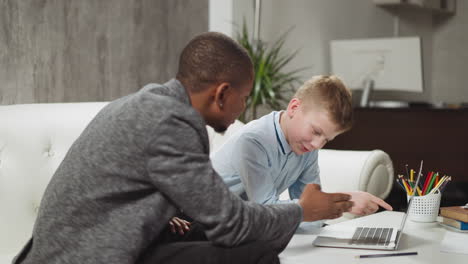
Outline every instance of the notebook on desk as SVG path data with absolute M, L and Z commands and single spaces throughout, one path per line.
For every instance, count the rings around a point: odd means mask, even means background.
M 353 228 L 353 230 L 336 230 L 337 235 L 334 235 L 333 232 L 326 234 L 320 234 L 313 243 L 313 245 L 321 247 L 347 248 L 362 249 L 389 250 L 396 250 L 398 247 L 406 221 L 412 202 L 414 193 L 410 196 L 407 209 L 398 228 L 392 227 L 375 225 L 371 227 L 361 227 Z M 422 160 L 415 186 L 418 186 L 421 175 L 423 162 Z M 350 231 L 353 232 L 352 237 L 346 237 L 346 231 Z M 338 233 L 344 234 L 341 237 Z

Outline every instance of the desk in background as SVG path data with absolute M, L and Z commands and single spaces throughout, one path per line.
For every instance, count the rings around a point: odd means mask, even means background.
M 418 169 L 421 158 L 425 161 L 423 171 L 432 170 L 452 176 L 452 183 L 448 185 L 442 197 L 441 206 L 461 205 L 468 202 L 468 109 L 399 108 L 392 109 L 388 108 L 355 108 L 355 123 L 352 129 L 326 145 L 326 148 L 333 149 L 363 150 L 380 149 L 388 153 L 393 162 L 395 174 L 401 174 L 405 172 L 405 164 L 409 164 L 409 168 Z M 406 206 L 406 195 L 395 183 L 393 189 L 386 201 L 392 205 L 397 210 L 404 210 Z

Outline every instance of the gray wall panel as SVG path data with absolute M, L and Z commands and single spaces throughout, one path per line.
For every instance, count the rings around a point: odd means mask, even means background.
M 87 0 L 74 1 L 50 0 L 0 0 L 0 95 L 2 104 L 48 102 L 96 101 L 111 100 L 136 91 L 148 82 L 163 82 L 174 76 L 177 66 L 179 53 L 185 44 L 195 35 L 208 30 L 208 0 L 107 0 L 103 1 Z

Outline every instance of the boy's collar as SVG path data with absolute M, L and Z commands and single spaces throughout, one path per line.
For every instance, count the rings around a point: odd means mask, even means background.
M 284 111 L 277 111 L 279 112 L 274 112 L 274 125 L 276 137 L 280 146 L 280 148 L 282 152 L 284 155 L 289 154 L 292 150 L 286 139 L 284 134 L 282 130 L 279 122 L 281 114 L 282 113 L 284 113 Z

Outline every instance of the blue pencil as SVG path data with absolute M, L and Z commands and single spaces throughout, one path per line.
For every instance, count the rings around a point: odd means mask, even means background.
M 405 188 L 401 182 L 400 183 L 399 179 L 396 179 L 397 182 L 402 189 L 406 192 Z

